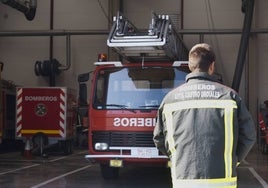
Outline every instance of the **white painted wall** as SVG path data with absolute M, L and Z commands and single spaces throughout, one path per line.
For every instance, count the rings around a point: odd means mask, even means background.
M 48 86 L 48 78 L 36 77 L 34 71 L 34 65 L 37 60 L 43 61 L 49 59 L 49 37 L 0 37 L 0 61 L 4 62 L 4 70 L 2 74 L 2 77 L 13 82 L 18 85 L 27 86 Z M 102 12 L 100 7 L 96 1 L 80 0 L 56 0 L 54 7 L 54 30 L 107 30 L 107 20 Z M 58 77 L 56 82 L 58 86 L 66 86 L 74 88 L 77 88 L 77 74 L 84 73 L 94 68 L 93 64 L 97 59 L 97 54 L 101 52 L 107 52 L 106 41 L 107 36 L 90 35 L 92 36 L 71 36 L 71 68 L 67 71 L 64 72 Z M 10 7 L 0 3 L 0 31 L 17 30 L 49 30 L 50 18 L 50 1 L 46 0 L 47 1 L 38 1 L 38 6 L 36 15 L 33 21 L 27 21 L 23 14 Z M 58 59 L 61 64 L 66 65 L 66 37 L 62 36 L 56 36 L 54 39 L 54 58 Z M 107 11 L 107 2 L 103 2 L 102 5 Z
M 47 80 L 41 77 L 35 77 L 33 68 L 36 60 L 44 60 L 49 58 L 49 37 L 18 37 L 14 38 L 8 37 L 0 37 L 0 60 L 5 63 L 3 78 L 14 81 L 18 85 L 28 86 L 47 85 Z M 224 0 L 184 0 L 184 29 L 242 29 L 243 23 L 244 15 L 241 11 L 241 0 Z M 107 29 L 107 20 L 100 8 L 98 1 L 80 0 L 55 0 L 54 29 L 76 30 Z M 73 36 L 71 39 L 71 60 L 72 64 L 71 69 L 61 74 L 57 79 L 57 84 L 73 87 L 77 87 L 77 75 L 93 69 L 92 63 L 96 61 L 98 52 L 107 52 L 106 41 L 107 36 Z M 124 11 L 126 16 L 139 28 L 147 28 L 150 21 L 151 10 L 161 14 L 180 14 L 180 1 L 174 0 L 168 0 L 164 1 L 158 0 L 124 0 Z M 223 75 L 224 80 L 227 85 L 231 85 L 239 48 L 240 39 L 240 35 L 235 34 L 233 35 L 215 35 L 205 36 L 204 41 L 211 44 L 215 49 L 217 56 L 217 71 Z M 0 4 L 0 31 L 11 30 L 49 30 L 49 0 L 45 1 L 38 1 L 38 10 L 35 18 L 32 22 L 27 21 L 21 13 L 7 6 Z M 268 98 L 268 80 L 266 77 L 268 69 L 268 65 L 266 62 L 268 58 L 268 34 L 261 34 L 252 38 L 254 46 L 252 47 L 256 52 L 248 63 L 254 63 L 258 68 L 256 71 L 256 85 L 248 91 L 257 90 L 257 95 L 255 99 L 261 103 Z M 267 9 L 268 3 L 266 0 L 255 1 L 254 23 L 253 27 L 258 28 L 268 28 L 268 23 L 266 19 L 268 15 Z M 58 59 L 62 64 L 66 64 L 65 37 L 55 37 L 54 44 L 54 57 Z M 190 49 L 194 44 L 199 42 L 199 36 L 188 35 L 183 37 L 186 44 Z M 239 91 L 245 96 L 247 92 L 247 84 L 244 77 Z M 108 1 L 100 0 L 100 1 L 107 12 Z

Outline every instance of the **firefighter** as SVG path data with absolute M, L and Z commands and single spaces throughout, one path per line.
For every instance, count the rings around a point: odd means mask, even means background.
M 186 83 L 176 88 L 166 95 L 159 108 L 157 118 L 153 139 L 157 148 L 163 153 L 167 155 L 171 162 L 171 174 L 173 187 L 206 188 L 233 188 L 237 187 L 237 178 L 236 167 L 246 156 L 255 143 L 256 137 L 256 132 L 253 120 L 243 101 L 236 91 L 218 82 L 213 75 L 215 68 L 215 55 L 211 47 L 207 44 L 202 43 L 194 46 L 189 53 L 189 68 L 192 72 L 186 76 Z

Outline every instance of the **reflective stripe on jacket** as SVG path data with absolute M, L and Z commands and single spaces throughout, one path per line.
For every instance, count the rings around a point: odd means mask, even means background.
M 158 149 L 169 156 L 171 161 L 171 174 L 174 187 L 236 187 L 236 164 L 244 158 L 255 142 L 255 130 L 253 121 L 243 102 L 236 92 L 229 88 L 223 85 L 218 83 L 211 77 L 205 73 L 192 73 L 187 76 L 187 83 L 175 89 L 165 97 L 159 109 L 156 126 L 154 132 L 154 141 Z
M 237 179 L 235 176 L 234 178 L 230 178 L 212 179 L 198 179 L 192 180 L 194 179 L 173 180 L 173 187 L 175 188 L 179 188 L 183 187 L 188 188 L 236 188 L 237 186 Z

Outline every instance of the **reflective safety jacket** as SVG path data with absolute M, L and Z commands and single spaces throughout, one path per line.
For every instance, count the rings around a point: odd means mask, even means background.
M 176 88 L 166 95 L 158 111 L 157 121 L 154 132 L 154 140 L 156 147 L 170 158 L 171 164 L 171 174 L 173 183 L 173 187 L 191 188 L 195 187 L 202 188 L 206 187 L 213 188 L 235 188 L 237 184 L 236 164 L 244 159 L 254 144 L 256 139 L 256 133 L 254 123 L 251 116 L 244 103 L 234 90 L 219 83 L 206 73 L 201 73 L 190 73 L 186 78 L 186 83 Z

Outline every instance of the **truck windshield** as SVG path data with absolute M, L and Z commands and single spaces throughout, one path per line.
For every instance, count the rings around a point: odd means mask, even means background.
M 165 67 L 127 67 L 121 68 L 115 68 L 103 69 L 98 72 L 93 105 L 95 109 L 101 109 L 157 109 L 159 106 L 164 96 L 172 89 L 180 85 L 185 82 L 185 77 L 187 73 L 182 71 L 177 68 L 173 67 L 163 68 Z

